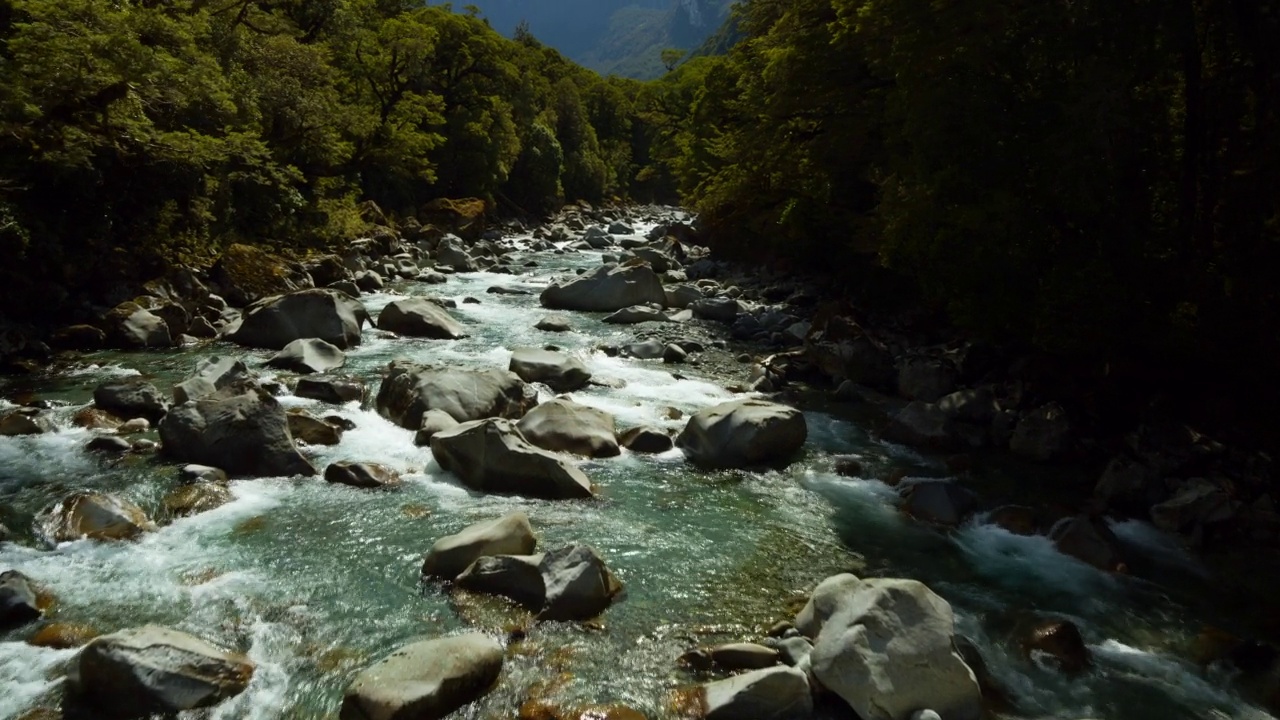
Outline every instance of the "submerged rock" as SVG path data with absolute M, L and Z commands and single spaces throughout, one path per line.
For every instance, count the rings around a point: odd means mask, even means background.
M 40 434 L 57 430 L 51 420 L 39 410 L 32 408 L 19 408 L 0 417 L 0 436 L 19 436 Z
M 27 639 L 27 643 L 33 646 L 54 649 L 71 649 L 81 647 L 100 635 L 98 631 L 90 626 L 72 623 L 62 623 L 54 622 L 44 626 Z
M 422 575 L 449 580 L 454 579 L 480 557 L 500 555 L 527 555 L 533 551 L 537 542 L 527 515 L 521 511 L 516 511 L 496 519 L 473 524 L 456 533 L 437 540 L 425 557 L 422 571 Z
M 801 448 L 807 437 L 807 426 L 803 415 L 794 408 L 754 399 L 747 399 L 725 403 L 700 411 L 691 417 L 685 428 L 676 439 L 676 444 L 695 465 L 707 468 L 738 468 L 772 464 L 788 460 Z
M 307 289 L 263 299 L 246 308 L 239 326 L 227 335 L 227 339 L 244 346 L 279 349 L 298 339 L 317 338 L 330 343 L 341 349 L 347 349 L 360 344 L 362 324 L 369 321 L 369 314 L 360 302 L 340 291 L 329 289 Z
M 560 352 L 531 348 L 519 348 L 513 351 L 509 366 L 509 370 L 528 383 L 542 382 L 556 392 L 570 392 L 586 386 L 592 376 L 583 363 L 578 359 Z
M 382 381 L 375 403 L 379 413 L 401 427 L 417 431 L 426 412 L 433 409 L 443 410 L 460 423 L 494 417 L 518 419 L 537 403 L 536 393 L 513 373 L 497 369 L 486 370 L 439 369 L 396 361 L 391 364 L 387 375 Z
M 237 393 L 232 387 L 212 395 L 174 408 L 159 425 L 164 454 L 178 461 L 214 465 L 234 475 L 264 476 L 314 475 L 317 471 L 298 451 L 294 445 L 285 411 L 276 399 L 257 388 Z
M 402 647 L 358 674 L 345 692 L 339 720 L 438 720 L 485 695 L 497 680 L 503 666 L 503 647 L 494 639 L 481 633 L 470 634 L 417 642 Z
M 85 646 L 77 658 L 72 678 L 73 688 L 108 716 L 144 717 L 154 713 L 165 714 L 211 706 L 243 692 L 254 674 L 255 665 L 243 655 L 227 652 L 197 637 L 168 628 L 150 625 L 98 637 Z
M 621 453 L 615 433 L 615 421 L 612 415 L 601 410 L 577 404 L 564 398 L 557 398 L 532 408 L 516 425 L 522 436 L 535 446 L 555 452 L 567 452 L 588 457 L 614 457 Z
M 468 333 L 462 325 L 446 312 L 443 307 L 425 298 L 410 298 L 392 302 L 383 309 L 377 320 L 377 328 L 403 335 L 436 339 L 455 339 L 467 337 Z
M 535 325 L 535 328 L 547 332 L 568 332 L 572 330 L 571 322 L 566 317 L 552 315 L 544 317 Z
M 540 302 L 545 308 L 601 312 L 612 312 L 636 305 L 655 303 L 660 306 L 664 305 L 666 298 L 665 291 L 657 274 L 648 265 L 629 265 L 619 266 L 610 264 L 602 266 L 564 284 L 553 284 L 541 293 Z
M 332 446 L 340 443 L 344 431 L 343 427 L 312 416 L 300 409 L 292 409 L 286 413 L 289 432 L 294 440 L 311 445 L 317 445 Z
M 1059 551 L 1104 571 L 1114 571 L 1122 569 L 1124 565 L 1117 538 L 1103 519 L 1082 515 L 1060 519 L 1050 530 L 1049 537 Z
M 141 509 L 132 503 L 114 496 L 98 493 L 76 493 L 63 500 L 41 521 L 41 527 L 44 535 L 54 542 L 66 542 L 86 538 L 96 540 L 124 540 L 131 539 L 146 531 L 153 530 L 154 526 Z

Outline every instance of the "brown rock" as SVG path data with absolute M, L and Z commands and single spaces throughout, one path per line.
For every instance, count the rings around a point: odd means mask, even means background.
M 123 420 L 106 411 L 96 407 L 90 406 L 82 409 L 73 416 L 72 422 L 75 426 L 88 429 L 101 430 L 116 429 L 122 424 Z
M 100 634 L 90 626 L 72 623 L 51 623 L 42 627 L 26 641 L 32 646 L 56 649 L 70 649 L 82 646 Z

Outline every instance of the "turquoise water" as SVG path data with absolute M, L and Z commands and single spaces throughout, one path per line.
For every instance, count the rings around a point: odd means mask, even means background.
M 471 493 L 442 471 L 409 432 L 354 404 L 339 408 L 288 396 L 284 404 L 338 413 L 357 423 L 338 446 L 304 449 L 319 468 L 337 459 L 383 462 L 406 474 L 401 488 L 378 493 L 328 485 L 319 479 L 259 479 L 233 482 L 233 504 L 170 524 L 131 543 L 72 542 L 47 550 L 11 543 L 0 545 L 0 569 L 16 568 L 49 588 L 58 599 L 53 619 L 88 624 L 104 632 L 149 622 L 171 625 L 247 653 L 259 666 L 248 692 L 214 710 L 213 718 L 332 718 L 353 672 L 408 640 L 476 626 L 504 635 L 529 619 L 499 600 L 447 593 L 418 579 L 422 555 L 436 538 L 514 509 L 527 510 L 544 549 L 576 541 L 594 545 L 626 586 L 626 595 L 593 625 L 538 625 L 511 651 L 498 688 L 459 717 L 508 719 L 528 696 L 566 704 L 620 702 L 665 719 L 670 691 L 694 680 L 676 667 L 675 658 L 695 645 L 760 637 L 762 629 L 792 613 L 796 601 L 825 576 L 839 571 L 920 578 L 955 605 L 960 623 L 1027 718 L 1268 718 L 1176 655 L 1204 621 L 1167 587 L 1105 575 L 1060 555 L 1042 538 L 1019 538 L 976 522 L 948 535 L 913 523 L 896 512 L 896 493 L 876 480 L 838 477 L 830 472 L 832 452 L 862 454 L 869 474 L 895 464 L 943 474 L 938 461 L 870 438 L 862 423 L 819 412 L 807 413 L 811 437 L 801 460 L 781 473 L 695 473 L 674 453 L 585 462 L 582 467 L 602 491 L 594 502 L 544 502 Z M 454 314 L 473 335 L 458 341 L 401 340 L 369 328 L 342 372 L 364 378 L 376 392 L 378 371 L 393 358 L 470 367 L 504 367 L 513 347 L 553 343 L 580 356 L 604 386 L 573 394 L 577 401 L 611 411 L 620 429 L 644 423 L 677 430 L 685 421 L 667 419 L 668 407 L 688 413 L 735 396 L 722 387 L 744 378 L 706 378 L 689 366 L 678 381 L 660 362 L 610 358 L 593 348 L 629 341 L 643 330 L 605 325 L 599 315 L 569 314 L 577 332 L 549 335 L 532 327 L 544 314 L 535 296 L 553 274 L 599 263 L 599 253 L 521 253 L 541 264 L 522 277 L 481 273 L 452 277 L 445 286 L 398 285 L 363 300 L 373 315 L 401 292 L 442 295 L 460 302 Z M 82 452 L 90 433 L 70 426 L 69 417 L 89 400 L 93 387 L 112 375 L 142 373 L 163 389 L 187 376 L 200 356 L 236 355 L 255 368 L 268 356 L 222 343 L 187 351 L 96 354 L 71 373 L 5 389 L 70 404 L 59 409 L 60 433 L 0 440 L 0 501 L 10 528 L 25 530 L 40 511 L 75 489 L 114 491 L 153 512 L 176 480 L 176 467 L 145 456 L 114 463 Z M 0 636 L 0 719 L 57 702 L 60 668 L 75 652 L 31 648 L 28 627 Z M 1079 624 L 1096 655 L 1096 668 L 1083 678 L 1067 680 L 1020 655 L 1006 629 L 1012 619 L 1031 612 L 1069 617 Z M 1201 571 L 1192 559 L 1145 527 L 1125 525 L 1120 533 L 1193 580 Z M 491 285 L 529 289 L 529 296 L 485 294 Z

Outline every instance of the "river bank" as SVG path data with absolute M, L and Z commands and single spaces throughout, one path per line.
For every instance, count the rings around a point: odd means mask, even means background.
M 58 599 L 43 622 L 80 623 L 104 634 L 147 623 L 167 624 L 247 654 L 257 667 L 245 691 L 214 708 L 213 717 L 332 717 L 355 673 L 412 639 L 475 627 L 511 641 L 497 687 L 466 711 L 477 717 L 511 717 L 539 702 L 556 707 L 621 703 L 652 718 L 673 717 L 672 692 L 721 675 L 682 668 L 677 660 L 698 646 L 764 640 L 779 621 L 790 620 L 819 581 L 838 572 L 919 579 L 954 606 L 958 632 L 974 644 L 1017 717 L 1265 717 L 1241 693 L 1218 687 L 1226 670 L 1198 668 L 1192 653 L 1206 623 L 1245 633 L 1257 625 L 1221 605 L 1213 572 L 1172 537 L 1133 519 L 1079 523 L 1123 559 L 1128 575 L 1068 556 L 1044 533 L 1082 511 L 1079 490 L 1097 478 L 1007 457 L 995 442 L 963 447 L 982 420 L 988 438 L 1002 412 L 1012 429 L 1042 409 L 1034 400 L 1003 407 L 1008 393 L 991 387 L 991 404 L 942 405 L 951 394 L 984 390 L 944 348 L 904 367 L 914 402 L 901 397 L 899 357 L 922 348 L 860 333 L 822 310 L 822 288 L 747 274 L 666 239 L 687 219 L 670 209 L 568 213 L 547 227 L 448 242 L 377 237 L 307 271 L 312 284 L 352 284 L 370 317 L 408 296 L 440 296 L 467 337 L 432 340 L 366 328 L 336 374 L 364 382 L 366 401 L 335 404 L 298 395 L 295 373 L 261 367 L 272 354 L 206 338 L 176 349 L 98 350 L 6 390 L 11 405 L 28 407 L 58 431 L 3 438 L 5 518 L 16 540 L 0 548 L 0 569 L 16 568 Z M 808 438 L 798 456 L 781 470 L 697 470 L 678 451 L 573 461 L 596 485 L 596 501 L 533 500 L 470 490 L 376 406 L 386 364 L 398 358 L 462 368 L 506 368 L 513 349 L 552 344 L 581 362 L 596 383 L 571 393 L 576 402 L 611 413 L 619 430 L 646 426 L 674 436 L 697 411 L 748 394 L 801 404 Z M 163 392 L 191 376 L 197 360 L 238 357 L 278 394 L 278 403 L 346 428 L 336 445 L 305 445 L 301 455 L 318 470 L 338 461 L 383 463 L 401 477 L 395 490 L 372 492 L 299 477 L 232 480 L 226 505 L 165 523 L 164 499 L 177 485 L 177 462 L 156 458 L 154 430 L 127 436 L 131 452 L 110 457 L 84 451 L 98 434 L 75 423 L 103 381 L 140 375 Z M 537 623 L 506 602 L 419 580 L 421 557 L 441 537 L 519 509 L 527 513 L 543 549 L 588 542 L 625 586 L 625 594 L 594 621 Z M 572 332 L 538 330 L 547 311 L 536 300 L 556 278 L 569 279 L 638 250 L 653 270 L 669 260 L 662 313 L 692 317 L 636 324 L 605 323 L 606 313 L 561 312 Z M 46 510 L 79 489 L 116 493 L 141 507 L 159 526 L 131 542 L 43 542 Z M 28 645 L 36 625 L 9 630 L 0 646 L 0 681 L 12 689 L 0 711 L 7 716 L 59 705 L 73 650 Z M 1089 671 L 1071 677 L 1025 653 L 1027 625 L 1065 619 L 1078 626 L 1091 658 Z M 237 310 L 204 298 L 193 314 L 177 291 L 151 308 L 132 308 L 102 337 L 159 332 L 151 318 L 203 319 L 216 333 L 232 328 Z M 1039 516 L 1027 527 L 995 523 L 992 511 L 1017 501 Z M 244 302 L 278 287 L 234 283 L 224 266 L 219 290 Z M 1024 433 L 1025 448 L 1055 451 L 1063 445 L 1049 412 L 1043 434 Z M 286 267 L 268 279 L 297 284 L 303 276 Z M 913 407 L 897 438 L 884 425 Z M 847 717 L 849 707 L 826 702 L 818 712 Z M 555 393 L 545 385 L 537 390 L 544 405 Z

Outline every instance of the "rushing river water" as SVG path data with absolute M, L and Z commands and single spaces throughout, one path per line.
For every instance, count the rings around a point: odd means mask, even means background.
M 508 719 L 531 693 L 559 702 L 621 703 L 666 719 L 669 691 L 695 680 L 677 668 L 675 658 L 695 645 L 760 638 L 762 629 L 789 615 L 807 590 L 834 571 L 919 578 L 954 604 L 962 632 L 973 640 L 1018 707 L 1011 717 L 1153 719 L 1270 717 L 1233 693 L 1225 679 L 1204 673 L 1185 659 L 1187 645 L 1209 617 L 1187 605 L 1209 587 L 1195 561 L 1149 527 L 1129 522 L 1115 527 L 1169 582 L 1111 577 L 1057 553 L 1046 539 L 1021 537 L 973 521 L 950 534 L 916 524 L 896 512 L 896 492 L 870 477 L 891 464 L 943 474 L 937 461 L 871 438 L 860 422 L 809 411 L 809 441 L 802 459 L 783 472 L 701 473 L 686 466 L 677 452 L 582 463 L 602 494 L 592 502 L 546 502 L 471 493 L 434 465 L 429 450 L 371 410 L 351 403 L 336 412 L 356 423 L 338 446 L 304 449 L 319 468 L 334 460 L 379 461 L 405 473 L 406 482 L 394 491 L 374 492 L 327 484 L 319 478 L 234 481 L 234 502 L 124 543 L 70 542 L 50 550 L 13 542 L 0 545 L 0 570 L 15 568 L 50 589 L 58 600 L 51 616 L 107 632 L 146 623 L 167 624 L 247 653 L 259 667 L 247 692 L 215 709 L 213 718 L 333 718 L 353 672 L 412 638 L 443 635 L 472 624 L 501 633 L 526 619 L 497 600 L 445 594 L 439 586 L 419 583 L 420 558 L 436 538 L 513 509 L 527 510 L 543 549 L 579 541 L 595 546 L 626 586 L 626 594 L 594 624 L 537 625 L 511 653 L 497 689 L 458 717 Z M 697 367 L 682 367 L 679 380 L 661 362 L 611 358 L 593 348 L 642 336 L 645 326 L 606 326 L 599 315 L 571 314 L 576 332 L 551 335 L 533 328 L 543 315 L 536 294 L 554 275 L 600 263 L 600 253 L 520 252 L 516 266 L 531 258 L 539 264 L 522 276 L 481 273 L 453 276 L 445 286 L 401 284 L 362 299 L 373 315 L 402 293 L 443 295 L 460 302 L 453 314 L 473 335 L 457 342 L 393 338 L 368 328 L 341 373 L 361 376 L 376 391 L 379 370 L 394 357 L 471 367 L 505 367 L 511 348 L 553 343 L 580 356 L 604 385 L 573 394 L 576 401 L 613 412 L 620 428 L 643 424 L 676 429 L 685 421 L 667 417 L 671 407 L 689 413 L 732 397 L 725 378 L 700 378 Z M 59 433 L 0 439 L 0 506 L 11 529 L 26 529 L 43 509 L 76 489 L 113 491 L 154 512 L 176 480 L 176 467 L 144 455 L 110 460 L 83 451 L 91 433 L 70 425 L 71 414 L 91 400 L 92 388 L 112 375 L 143 373 L 162 389 L 188 376 L 200 357 L 235 354 L 257 368 L 268 354 L 217 342 L 187 351 L 90 354 L 82 368 L 21 388 L 58 404 Z M 62 667 L 75 653 L 27 646 L 30 626 L 0 636 L 0 719 L 56 703 Z M 1012 620 L 1028 614 L 1069 618 L 1079 625 L 1096 658 L 1085 676 L 1070 680 L 1020 654 L 1009 629 Z M 869 479 L 841 478 L 831 472 L 831 453 L 862 455 Z M 286 395 L 282 403 L 332 412 L 332 407 Z M 530 295 L 485 294 L 494 285 L 530 290 Z

